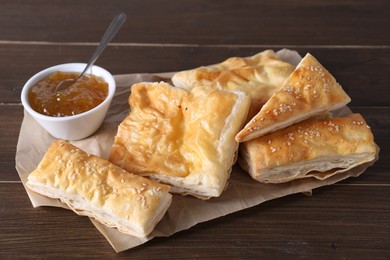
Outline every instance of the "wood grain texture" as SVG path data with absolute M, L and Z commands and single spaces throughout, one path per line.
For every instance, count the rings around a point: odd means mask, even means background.
M 15 160 L 16 146 L 19 134 L 20 126 L 22 121 L 23 115 L 23 107 L 20 105 L 0 105 L 0 120 L 1 124 L 0 131 L 0 142 L 1 146 L 0 153 L 0 183 L 3 181 L 20 181 L 19 177 L 15 168 Z
M 301 194 L 293 195 L 267 202 L 252 208 L 201 224 L 167 238 L 157 238 L 139 247 L 121 253 L 115 254 L 103 237 L 85 217 L 80 217 L 67 210 L 47 207 L 33 209 L 21 184 L 1 184 L 0 194 L 2 198 L 0 215 L 2 222 L 0 229 L 0 257 L 12 257 L 16 251 L 19 256 L 32 257 L 65 257 L 70 258 L 83 256 L 103 258 L 135 258 L 164 259 L 203 258 L 212 259 L 226 257 L 245 259 L 256 259 L 269 256 L 284 258 L 288 257 L 321 258 L 325 257 L 356 259 L 363 255 L 375 259 L 390 257 L 388 247 L 390 241 L 390 221 L 388 217 L 390 210 L 389 196 L 382 196 L 389 193 L 388 187 L 371 187 L 331 186 L 314 190 L 313 196 L 309 197 Z
M 1 0 L 0 17 L 0 40 L 67 42 L 98 42 L 101 36 L 116 13 L 123 11 L 130 18 L 114 41 L 121 42 L 152 43 L 236 44 L 253 44 L 322 45 L 326 44 L 343 45 L 390 45 L 390 37 L 389 33 L 377 33 L 378 28 L 390 28 L 389 14 L 390 2 L 385 0 L 365 0 L 317 1 L 300 0 L 296 1 L 280 0 L 275 1 L 227 0 L 209 1 L 203 0 L 165 1 L 154 0 L 150 1 L 90 0 L 79 1 L 75 0 L 63 1 L 57 0 L 53 1 L 41 0 L 27 1 Z M 73 14 L 71 19 L 65 19 L 69 14 Z
M 136 259 L 287 259 L 390 259 L 390 98 L 389 94 L 390 34 L 386 32 L 390 26 L 390 1 L 382 0 L 298 1 L 203 0 L 164 1 L 114 0 L 51 0 L 0 0 L 0 254 L 0 259 L 41 258 L 71 259 L 76 258 L 109 259 L 113 258 Z M 298 50 L 301 55 L 310 52 L 334 75 L 352 99 L 350 107 L 353 111 L 361 113 L 371 127 L 377 143 L 381 148 L 379 161 L 358 178 L 350 178 L 334 185 L 315 189 L 311 197 L 297 194 L 278 199 L 198 225 L 167 238 L 157 238 L 139 247 L 116 254 L 107 241 L 87 219 L 67 210 L 49 207 L 33 208 L 15 170 L 14 158 L 19 131 L 23 116 L 23 109 L 20 103 L 20 93 L 23 85 L 33 74 L 50 66 L 62 63 L 87 61 L 114 15 L 121 11 L 128 15 L 128 20 L 112 43 L 96 63 L 116 74 L 165 72 L 182 70 L 215 63 L 233 56 L 249 56 L 266 49 L 290 48 Z
M 358 106 L 390 106 L 390 98 L 382 93 L 388 93 L 388 86 L 390 86 L 390 78 L 386 76 L 383 70 L 390 67 L 390 48 L 379 49 L 355 48 L 350 49 L 338 48 L 320 48 L 294 47 L 302 56 L 309 52 L 313 54 L 336 78 L 353 100 L 351 105 Z M 277 50 L 282 48 L 270 46 L 265 48 L 241 47 L 177 47 L 155 46 L 144 47 L 140 46 L 110 46 L 95 64 L 105 68 L 113 74 L 146 73 L 177 71 L 220 62 L 230 57 L 237 56 L 248 56 L 253 55 L 268 48 Z M 48 67 L 63 63 L 74 62 L 86 62 L 96 46 L 64 45 L 19 44 L 21 45 L 0 44 L 0 56 L 11 63 L 5 62 L 0 63 L 0 103 L 19 103 L 21 90 L 26 81 L 36 73 Z

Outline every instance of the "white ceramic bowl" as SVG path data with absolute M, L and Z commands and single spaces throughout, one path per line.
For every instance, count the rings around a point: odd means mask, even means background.
M 103 78 L 108 84 L 109 89 L 107 98 L 102 103 L 90 110 L 76 115 L 63 117 L 54 117 L 41 114 L 32 109 L 28 100 L 29 89 L 39 81 L 56 71 L 67 72 L 81 72 L 85 68 L 86 64 L 82 63 L 69 63 L 51 67 L 39 72 L 36 74 L 26 82 L 21 93 L 21 100 L 25 109 L 36 121 L 54 137 L 66 140 L 77 140 L 82 139 L 91 135 L 100 127 L 105 117 L 116 90 L 116 84 L 112 75 L 106 70 L 97 66 L 93 66 L 87 73 Z

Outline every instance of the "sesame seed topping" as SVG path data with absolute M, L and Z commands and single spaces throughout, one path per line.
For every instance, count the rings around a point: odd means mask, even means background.
M 280 112 L 284 112 L 289 111 L 291 112 L 292 111 L 291 106 L 290 106 L 286 104 L 280 104 L 280 110 L 279 108 Z
M 330 121 L 328 122 L 324 121 L 324 123 L 331 127 L 330 130 L 333 131 L 331 130 L 336 130 L 337 133 L 339 130 L 339 126 Z
M 140 201 L 141 201 L 142 208 L 143 207 L 147 206 L 146 205 L 146 199 L 144 195 L 140 195 L 136 197 L 138 198 L 135 200 Z
M 284 91 L 289 93 L 293 93 L 294 91 L 293 87 L 289 86 L 287 87 L 286 88 L 285 86 Z M 298 82 L 296 83 L 300 84 L 300 82 Z
M 324 86 L 326 92 L 329 92 L 329 85 L 325 83 Z
M 270 148 L 272 153 L 276 152 L 278 150 L 276 148 L 271 146 Z
M 124 178 L 121 178 L 121 183 L 124 183 L 125 182 Z
M 268 140 L 268 144 L 271 144 L 273 142 L 270 140 Z
M 311 84 L 307 84 L 304 88 L 305 90 L 309 89 L 313 87 Z
M 363 125 L 364 123 L 360 121 L 353 121 L 352 123 L 356 125 Z

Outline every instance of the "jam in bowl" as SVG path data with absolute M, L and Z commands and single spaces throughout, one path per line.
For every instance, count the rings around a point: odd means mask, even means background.
M 79 75 L 79 73 L 71 72 L 64 72 L 56 71 L 38 82 L 29 89 L 28 98 L 29 103 L 34 110 L 44 115 L 61 117 L 79 114 L 87 111 L 95 107 L 104 101 L 108 94 L 108 85 L 102 78 L 92 75 L 87 74 L 80 78 L 67 88 L 60 91 L 56 91 L 56 88 L 61 81 L 68 79 L 76 79 Z
M 80 63 L 70 63 L 55 66 L 44 70 L 36 74 L 24 85 L 21 96 L 22 103 L 26 111 L 45 129 L 54 137 L 66 140 L 78 140 L 89 136 L 95 132 L 101 125 L 105 117 L 115 92 L 116 88 L 115 80 L 109 72 L 102 68 L 97 66 L 93 66 L 88 73 L 79 79 L 73 84 L 67 88 L 56 92 L 55 89 L 59 82 L 65 79 L 76 78 L 81 72 L 85 68 L 86 64 Z

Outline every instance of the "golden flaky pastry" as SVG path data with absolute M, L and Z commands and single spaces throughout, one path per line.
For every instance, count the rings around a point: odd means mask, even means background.
M 247 119 L 250 119 L 259 111 L 261 107 L 272 95 L 275 91 L 279 89 L 284 81 L 293 71 L 295 67 L 292 65 L 279 59 L 273 50 L 267 50 L 253 56 L 244 58 L 238 57 L 232 57 L 218 64 L 200 67 L 195 69 L 179 72 L 175 74 L 172 78 L 174 85 L 185 90 L 189 90 L 197 86 L 206 86 L 219 89 L 238 91 L 245 91 L 251 98 L 251 104 Z
M 298 65 L 294 72 L 290 75 L 279 90 L 273 94 L 273 95 L 261 109 L 259 113 L 249 121 L 236 137 L 236 141 L 244 142 L 288 126 L 324 112 L 334 110 L 342 107 L 349 103 L 351 99 L 328 71 L 311 55 L 307 54 Z
M 237 132 L 241 129 L 248 111 L 250 100 L 244 92 L 229 92 L 203 87 L 196 87 L 189 92 L 173 87 L 165 82 L 158 83 L 138 83 L 132 86 L 129 101 L 131 110 L 129 114 L 119 126 L 109 159 L 113 163 L 133 173 L 149 177 L 152 179 L 172 185 L 172 192 L 184 194 L 189 194 L 202 198 L 216 197 L 221 194 L 228 180 L 232 166 L 236 159 L 238 144 L 234 139 Z
M 358 165 L 375 160 L 376 153 L 376 147 L 371 131 L 360 114 L 353 114 L 345 117 L 318 120 L 314 119 L 309 119 L 289 127 L 249 141 L 245 142 L 240 145 L 240 154 L 239 163 L 255 180 L 265 183 L 280 183 L 307 177 L 314 177 L 321 180 L 325 179 L 335 174 L 344 172 Z
M 170 188 L 166 185 L 156 183 L 140 176 L 129 173 L 107 161 L 96 156 L 91 155 L 64 141 L 58 140 L 51 145 L 38 166 L 28 177 L 27 187 L 36 192 L 52 198 L 57 198 L 68 205 L 77 214 L 91 217 L 108 226 L 117 228 L 121 232 L 140 237 L 146 237 L 154 228 L 164 215 L 172 200 L 172 196 L 168 192 Z

